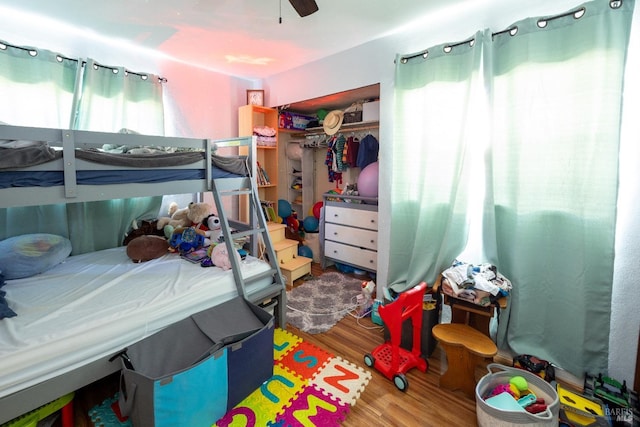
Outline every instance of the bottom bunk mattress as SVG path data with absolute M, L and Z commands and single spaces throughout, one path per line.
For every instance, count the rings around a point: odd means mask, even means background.
M 10 307 L 17 313 L 16 317 L 0 320 L 0 358 L 2 365 L 0 372 L 0 398 L 111 355 L 167 326 L 193 314 L 228 300 L 238 295 L 232 271 L 213 267 L 204 268 L 172 254 L 143 263 L 134 263 L 127 257 L 125 246 L 69 257 L 64 262 L 41 274 L 24 279 L 8 280 L 3 288 Z M 247 278 L 268 270 L 268 263 L 248 256 L 241 264 L 243 277 Z M 252 285 L 258 287 L 270 285 L 270 278 L 265 278 L 264 283 L 258 282 Z

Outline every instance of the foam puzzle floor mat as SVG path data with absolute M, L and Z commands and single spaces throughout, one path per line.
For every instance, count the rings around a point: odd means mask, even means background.
M 299 337 L 277 327 L 274 332 L 274 375 L 241 402 L 212 425 L 217 427 L 280 426 L 286 427 L 303 426 L 307 427 L 316 426 L 328 427 L 341 425 L 371 379 L 371 373 L 364 369 L 303 340 Z M 132 426 L 128 420 L 123 421 L 113 412 L 117 410 L 117 395 L 92 408 L 89 413 L 95 427 L 109 427 Z

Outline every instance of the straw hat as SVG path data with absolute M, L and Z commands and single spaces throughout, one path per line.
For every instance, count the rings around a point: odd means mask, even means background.
M 334 110 L 329 112 L 326 116 L 323 121 L 323 126 L 324 132 L 328 135 L 333 135 L 338 132 L 341 126 L 343 121 L 344 115 L 343 111 L 339 110 Z

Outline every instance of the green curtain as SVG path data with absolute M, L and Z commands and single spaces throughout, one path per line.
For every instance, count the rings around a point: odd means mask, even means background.
M 157 75 L 128 72 L 125 68 L 101 65 L 89 58 L 83 69 L 81 92 L 82 96 L 77 106 L 76 118 L 74 128 L 78 129 L 109 132 L 133 132 L 148 135 L 164 135 L 164 117 L 162 84 Z
M 74 95 L 74 85 L 78 68 L 78 60 L 66 58 L 56 52 L 28 47 L 19 47 L 0 41 L 0 46 L 5 46 L 0 52 L 0 100 L 0 120 L 10 125 L 57 128 L 68 126 Z
M 105 201 L 22 207 L 0 209 L 0 240 L 13 236 L 40 232 L 60 235 L 69 238 L 72 243 L 72 251 L 73 255 L 104 249 L 121 246 L 125 235 L 131 228 L 134 219 L 149 219 L 158 217 L 159 208 L 162 198 L 152 197 L 120 199 Z
M 491 128 L 491 148 L 485 214 L 487 236 L 495 235 L 495 239 L 485 239 L 486 251 L 492 261 L 514 284 L 508 311 L 501 316 L 497 343 L 519 354 L 533 354 L 551 361 L 577 375 L 588 372 L 607 372 L 618 174 L 618 155 L 624 68 L 634 2 L 625 0 L 621 2 L 595 1 L 583 4 L 564 16 L 548 19 L 530 18 L 514 23 L 511 31 L 493 35 L 493 41 L 485 46 L 485 69 L 490 94 Z
M 89 252 L 121 246 L 125 235 L 132 227 L 132 222 L 136 220 L 157 218 L 162 201 L 162 197 L 143 197 L 137 198 L 119 199 L 86 203 L 67 204 L 67 211 L 69 226 L 69 235 L 72 242 L 74 254 Z
M 508 308 L 501 313 L 497 339 L 499 346 L 517 353 L 530 353 L 546 358 L 579 376 L 586 371 L 607 372 L 618 175 L 618 153 L 624 71 L 634 0 L 619 1 L 591 1 L 557 17 L 523 19 L 503 32 L 493 34 L 487 30 L 474 38 L 475 45 L 455 45 L 447 54 L 442 45 L 427 50 L 429 55 L 399 55 L 396 60 L 394 145 L 381 156 L 382 179 L 390 179 L 391 242 L 388 280 L 392 289 L 401 291 L 421 280 L 432 281 L 454 258 L 469 251 L 468 235 L 479 235 L 482 247 L 471 250 L 485 257 L 471 262 L 491 262 L 515 284 Z M 475 216 L 481 216 L 481 230 L 469 230 Z M 486 111 L 490 117 L 485 128 L 478 124 Z M 486 138 L 490 150 L 485 154 L 479 147 Z M 483 201 L 480 210 L 471 202 L 479 196 Z M 476 100 L 477 87 L 483 91 L 482 101 Z M 476 83 L 478 73 L 484 76 L 484 85 Z
M 164 121 L 162 85 L 158 77 L 152 74 L 144 74 L 129 72 L 122 67 L 104 66 L 89 58 L 83 68 L 79 101 L 76 106 L 75 129 L 109 132 L 132 132 L 150 135 L 164 135 Z M 162 197 L 151 197 L 147 198 L 123 199 L 68 205 L 70 234 L 74 247 L 74 253 L 83 253 L 121 245 L 124 236 L 131 228 L 133 220 L 157 218 L 162 202 Z M 91 230 L 89 236 L 85 230 Z
M 85 64 L 83 73 L 78 72 L 78 65 L 82 66 L 83 61 L 69 59 L 53 52 L 32 48 L 7 45 L 7 49 L 0 49 L 0 98 L 13 100 L 1 104 L 0 111 L 5 122 L 16 125 L 61 128 L 67 128 L 75 115 L 76 128 L 98 131 L 117 132 L 123 129 L 148 134 L 162 135 L 164 126 L 162 88 L 157 76 L 128 73 L 121 66 L 115 74 L 112 68 L 100 67 L 90 60 Z M 131 228 L 133 220 L 157 218 L 163 197 L 146 198 L 124 199 L 94 202 L 0 209 L 0 239 L 22 234 L 41 232 L 57 234 L 70 238 L 74 254 L 120 246 L 125 235 Z
M 385 151 L 384 163 L 390 161 L 391 169 L 389 176 L 391 186 L 390 203 L 391 233 L 388 278 L 389 287 L 398 293 L 424 280 L 429 284 L 433 284 L 439 272 L 446 268 L 465 247 L 468 229 L 470 185 L 469 174 L 473 160 L 469 154 L 469 146 L 474 143 L 477 123 L 474 119 L 478 109 L 478 84 L 483 33 L 479 32 L 471 39 L 454 45 L 444 44 L 429 48 L 426 54 L 398 55 L 396 59 L 395 98 L 393 149 Z
M 78 71 L 79 61 L 66 58 L 57 53 L 42 49 L 16 46 L 0 41 L 6 48 L 0 50 L 0 99 L 11 102 L 0 102 L 0 116 L 4 122 L 13 125 L 56 128 L 67 128 L 73 104 L 75 82 Z M 0 209 L 0 239 L 28 233 L 45 232 L 69 237 L 66 205 L 48 205 L 43 206 Z

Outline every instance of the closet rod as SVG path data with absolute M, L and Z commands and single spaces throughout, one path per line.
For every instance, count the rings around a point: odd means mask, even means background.
M 351 124 L 345 124 L 341 127 L 337 133 L 352 132 L 358 131 L 375 129 L 379 128 L 379 122 L 370 122 L 366 124 Z M 307 136 L 326 135 L 323 128 L 311 128 L 311 129 L 304 132 L 305 133 L 296 134 L 296 136 Z

